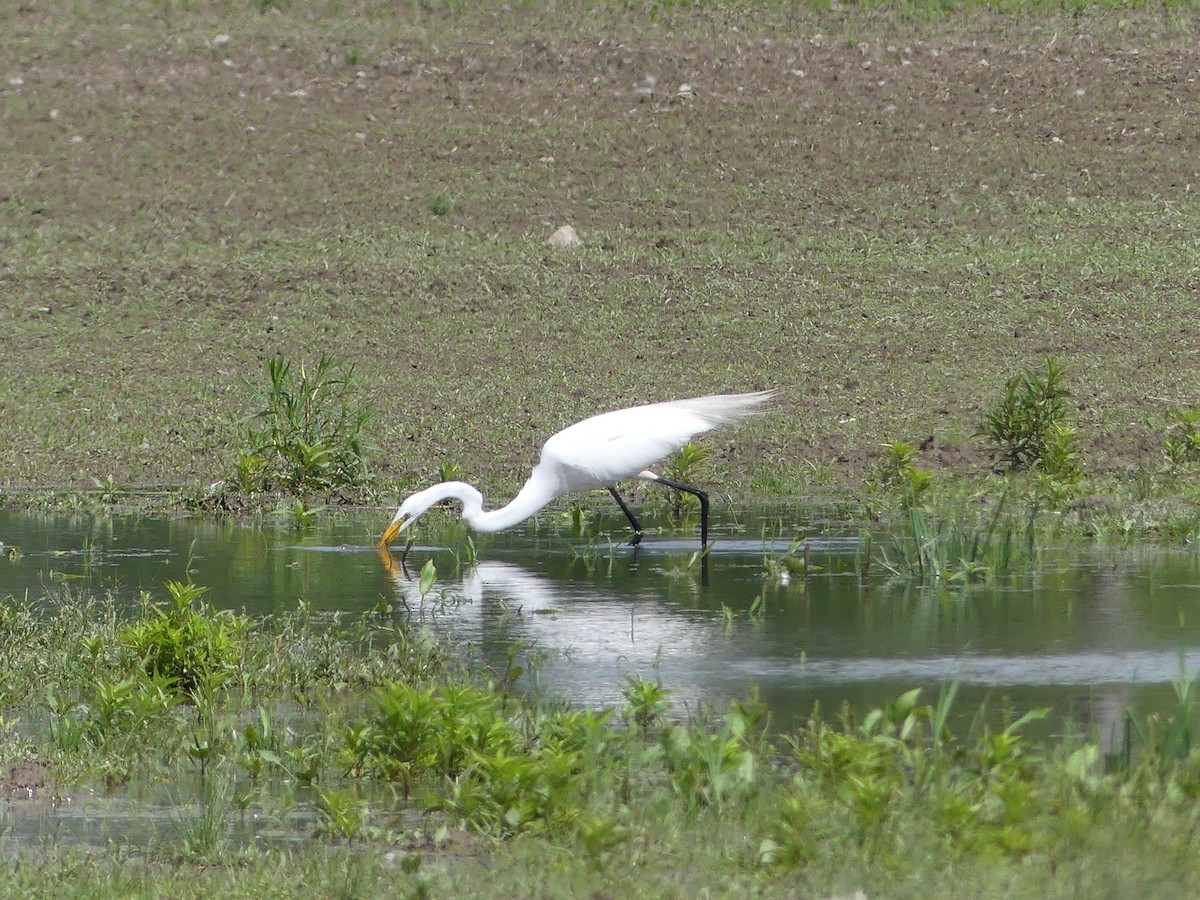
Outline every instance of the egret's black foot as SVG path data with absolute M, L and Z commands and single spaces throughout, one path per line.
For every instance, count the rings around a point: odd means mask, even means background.
M 628 544 L 629 547 L 637 547 L 641 542 L 643 538 L 643 534 L 639 531 L 640 532 L 635 532 Z

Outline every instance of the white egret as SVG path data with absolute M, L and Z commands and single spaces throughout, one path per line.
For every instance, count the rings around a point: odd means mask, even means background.
M 623 479 L 634 478 L 658 483 L 697 496 L 701 507 L 701 546 L 707 545 L 708 499 L 704 491 L 666 479 L 647 468 L 673 453 L 698 434 L 752 416 L 775 392 L 761 392 L 710 396 L 651 404 L 596 415 L 557 432 L 544 443 L 540 460 L 516 498 L 499 509 L 484 511 L 482 494 L 475 487 L 460 481 L 443 482 L 416 493 L 404 500 L 378 543 L 386 548 L 414 520 L 439 501 L 453 499 L 462 503 L 462 519 L 476 532 L 497 532 L 526 520 L 560 495 L 605 487 L 620 506 L 634 530 L 633 546 L 642 539 L 641 527 L 616 490 L 615 483 Z

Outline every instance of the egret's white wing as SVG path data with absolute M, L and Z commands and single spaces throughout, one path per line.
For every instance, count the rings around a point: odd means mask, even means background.
M 621 479 L 632 477 L 676 451 L 692 438 L 719 425 L 735 421 L 753 413 L 758 406 L 769 398 L 769 392 L 755 394 L 727 395 L 651 404 L 602 414 L 586 419 L 555 434 L 545 444 L 539 469 L 554 469 L 565 491 L 610 485 Z

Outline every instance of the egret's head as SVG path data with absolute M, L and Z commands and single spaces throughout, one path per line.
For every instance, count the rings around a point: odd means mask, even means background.
M 394 541 L 401 531 L 409 527 L 423 509 L 415 511 L 413 502 L 415 495 L 405 500 L 383 533 L 378 543 L 379 547 L 386 547 Z
M 422 514 L 439 501 L 455 495 L 446 488 L 453 485 L 440 484 L 416 493 L 404 500 L 378 542 L 378 546 L 386 547 L 403 531 L 407 528 Z
M 378 546 L 383 547 L 387 547 L 396 538 L 400 531 L 404 530 L 414 519 L 410 516 L 408 517 L 400 517 L 393 519 L 384 532 L 378 542 Z

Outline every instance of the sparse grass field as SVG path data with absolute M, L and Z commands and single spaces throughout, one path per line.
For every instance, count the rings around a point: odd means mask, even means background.
M 899 484 L 927 468 L 977 474 L 992 462 L 978 428 L 1010 378 L 1053 357 L 1063 364 L 1080 463 L 1099 490 L 1145 500 L 1171 434 L 1179 461 L 1189 462 L 1190 411 L 1200 402 L 1200 213 L 1195 128 L 1200 89 L 1194 8 L 1176 3 L 926 2 L 829 8 L 817 3 L 388 3 L 365 0 L 83 0 L 0 6 L 0 494 L 68 486 L 204 485 L 234 476 L 266 362 L 277 357 L 312 366 L 325 354 L 355 368 L 371 417 L 362 436 L 379 493 L 430 482 L 442 466 L 499 493 L 519 484 L 547 434 L 600 409 L 700 393 L 779 387 L 775 413 L 707 441 L 711 476 L 735 494 L 777 495 L 874 478 L 890 444 Z M 260 623 L 220 638 L 245 642 L 210 695 L 191 707 L 137 667 L 113 613 L 75 619 L 6 608 L 1 618 L 4 759 L 63 777 L 113 781 L 199 772 L 230 792 L 210 805 L 231 815 L 251 766 L 289 775 L 316 759 L 322 834 L 287 852 L 232 853 L 203 811 L 186 813 L 187 843 L 101 858 L 51 845 L 0 874 L 0 893 L 57 896 L 738 896 L 1185 896 L 1197 893 L 1195 757 L 1176 753 L 1195 711 L 1147 726 L 1144 764 L 1106 775 L 1084 741 L 1040 752 L 1003 733 L 946 751 L 925 712 L 911 738 L 898 735 L 905 716 L 811 732 L 784 748 L 720 719 L 696 730 L 553 732 L 519 701 L 489 693 L 480 707 L 521 732 L 511 743 L 484 744 L 470 773 L 424 772 L 423 795 L 476 802 L 476 831 L 435 835 L 386 820 L 390 806 L 345 778 L 347 747 L 369 747 L 368 695 L 389 677 L 445 684 L 436 650 L 362 627 L 346 636 L 279 622 L 285 641 Z M 502 790 L 561 816 L 539 830 L 485 814 Z M 564 754 L 612 752 L 591 784 L 541 752 L 551 744 Z M 298 698 L 321 712 L 319 727 L 287 738 Z M 550 248 L 544 240 L 563 223 L 579 230 L 581 248 Z M 1194 468 L 1154 487 L 1195 497 Z M 59 725 L 58 733 L 16 730 L 10 712 Z M 247 737 L 252 722 L 271 723 L 275 744 Z M 1180 517 L 1180 536 L 1195 536 L 1195 508 Z M 287 792 L 258 800 L 283 816 Z
M 380 485 L 427 483 L 445 462 L 495 492 L 517 485 L 547 434 L 584 415 L 616 406 L 698 393 L 776 387 L 784 392 L 776 415 L 713 440 L 713 472 L 737 493 L 786 494 L 815 481 L 856 484 L 894 438 L 925 444 L 925 463 L 966 471 L 986 461 L 975 430 L 1010 376 L 1056 355 L 1073 389 L 1086 469 L 1102 473 L 1160 466 L 1167 408 L 1197 403 L 1200 345 L 1194 310 L 1200 255 L 1192 111 L 1200 103 L 1193 19 L 1187 5 L 969 4 L 961 12 L 922 2 L 825 10 L 817 4 L 517 4 L 509 11 L 469 3 L 129 2 L 7 5 L 0 12 L 0 335 L 0 486 L 17 489 L 112 478 L 120 485 L 206 484 L 231 472 L 249 392 L 273 355 L 313 365 L 324 352 L 357 368 L 376 415 L 368 436 Z M 564 222 L 580 230 L 582 248 L 549 248 L 544 239 Z

